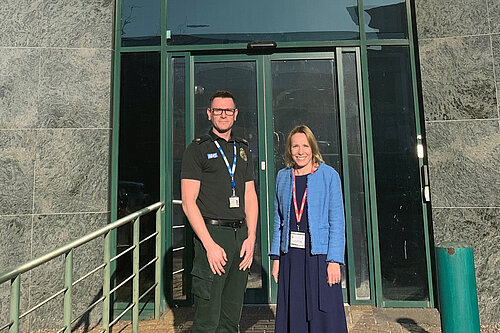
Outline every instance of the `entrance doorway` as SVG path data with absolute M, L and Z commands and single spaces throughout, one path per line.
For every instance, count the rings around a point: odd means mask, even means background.
M 230 90 L 236 97 L 239 114 L 234 129 L 235 135 L 248 139 L 252 152 L 255 175 L 255 182 L 260 204 L 260 214 L 255 257 L 247 287 L 246 302 L 263 304 L 275 302 L 276 286 L 270 277 L 270 261 L 267 256 L 272 229 L 274 197 L 274 181 L 277 171 L 284 167 L 284 147 L 287 134 L 297 124 L 307 124 L 316 135 L 325 162 L 335 168 L 341 176 L 343 182 L 347 245 L 342 284 L 345 301 L 373 302 L 373 264 L 369 231 L 370 222 L 364 122 L 359 49 L 355 48 L 337 48 L 335 52 L 289 53 L 266 55 L 204 55 L 168 54 L 168 83 L 171 87 L 167 98 L 170 109 L 167 113 L 172 116 L 173 199 L 172 230 L 172 296 L 174 300 L 189 301 L 190 279 L 191 235 L 180 205 L 180 166 L 184 149 L 195 137 L 205 134 L 211 128 L 206 116 L 210 96 L 218 89 Z

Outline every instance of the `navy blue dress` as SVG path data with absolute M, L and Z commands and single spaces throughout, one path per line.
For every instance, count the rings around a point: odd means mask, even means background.
M 306 232 L 306 249 L 289 248 L 289 252 L 280 255 L 275 333 L 343 333 L 347 331 L 341 287 L 340 283 L 330 287 L 327 282 L 327 269 L 326 254 L 316 255 L 311 255 L 310 237 L 308 228 L 307 205 L 305 205 L 304 212 L 298 226 L 293 203 L 292 201 L 290 216 L 290 231 L 297 231 L 299 226 L 301 232 Z M 296 187 L 297 203 L 299 210 L 307 184 L 307 175 L 302 176 L 296 176 Z

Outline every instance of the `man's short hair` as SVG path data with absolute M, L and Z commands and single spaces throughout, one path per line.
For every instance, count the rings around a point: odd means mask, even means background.
M 211 106 L 214 99 L 217 98 L 230 98 L 232 99 L 236 109 L 236 100 L 234 96 L 231 92 L 224 90 L 217 90 L 210 98 L 210 106 Z

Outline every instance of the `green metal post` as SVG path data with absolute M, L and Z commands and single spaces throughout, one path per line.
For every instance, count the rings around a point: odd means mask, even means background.
M 161 285 L 162 287 L 161 278 L 161 271 L 163 266 L 162 253 L 162 243 L 161 239 L 162 231 L 162 223 L 161 216 L 163 207 L 156 211 L 156 233 L 157 231 L 156 240 L 156 254 L 157 260 L 155 266 L 155 281 L 156 285 L 155 290 L 154 315 L 155 320 L 160 318 Z
M 65 281 L 64 304 L 64 324 L 65 328 L 64 333 L 71 333 L 72 301 L 72 294 L 73 272 L 73 249 L 72 249 L 66 253 L 65 260 Z
M 104 263 L 105 265 L 104 270 L 103 293 L 104 300 L 103 301 L 103 316 L 102 320 L 103 322 L 103 330 L 105 333 L 109 333 L 110 313 L 110 307 L 111 301 L 110 297 L 111 277 L 110 255 L 111 247 L 111 230 L 105 234 L 104 257 Z
M 11 282 L 11 286 L 10 309 L 10 317 L 11 325 L 8 333 L 19 333 L 19 322 L 20 300 L 20 275 L 17 275 Z
M 436 249 L 438 275 L 437 273 L 438 281 L 439 307 L 441 315 L 441 324 L 443 333 L 467 333 L 480 332 L 479 316 L 474 264 L 473 255 L 473 249 L 466 244 L 459 242 L 446 242 L 439 245 Z
M 139 308 L 139 256 L 140 228 L 140 217 L 139 217 L 133 221 L 133 247 L 134 245 L 133 254 L 133 275 L 132 286 L 133 284 L 132 298 L 133 306 L 132 315 L 133 333 L 138 333 Z

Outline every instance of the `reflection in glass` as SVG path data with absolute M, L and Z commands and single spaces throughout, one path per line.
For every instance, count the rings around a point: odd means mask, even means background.
M 186 110 L 185 105 L 185 57 L 179 58 L 172 58 L 172 64 L 171 65 L 173 72 L 171 85 L 173 93 L 172 106 L 172 138 L 173 142 L 172 153 L 172 200 L 181 200 L 180 177 L 182 158 L 185 147 L 185 114 Z M 191 266 L 192 259 L 186 249 L 190 248 L 191 239 L 187 237 L 188 226 L 189 224 L 184 215 L 181 205 L 173 204 L 172 207 L 172 266 L 172 300 L 185 300 L 187 296 L 186 280 L 190 278 Z
M 323 60 L 276 60 L 271 62 L 273 112 L 274 122 L 274 150 L 275 172 L 286 166 L 284 162 L 285 144 L 288 134 L 294 126 L 302 124 L 309 126 L 317 138 L 321 154 L 326 163 L 341 173 L 338 110 L 335 63 L 333 59 Z
M 373 139 L 377 201 L 380 255 L 382 278 L 382 292 L 385 300 L 425 301 L 429 299 L 423 220 L 419 166 L 416 151 L 416 131 L 409 51 L 407 47 L 385 46 L 368 49 L 368 53 Z
M 300 0 L 281 0 L 269 1 L 265 0 L 243 1 L 217 0 L 219 1 L 169 0 L 167 4 L 167 28 L 171 33 L 171 38 L 168 42 L 169 45 L 210 44 L 222 44 L 255 41 L 273 41 L 277 42 L 294 41 L 317 41 L 347 39 L 359 39 L 359 30 L 357 18 L 357 2 L 353 0 L 338 1 L 316 0 L 312 6 L 311 2 Z
M 252 155 L 252 159 L 254 164 L 255 184 L 258 197 L 259 195 L 259 175 L 258 124 L 257 96 L 256 75 L 256 65 L 254 61 L 242 62 L 235 62 L 195 63 L 194 84 L 195 82 L 195 137 L 208 133 L 212 125 L 208 120 L 206 110 L 210 106 L 209 99 L 214 92 L 218 90 L 227 90 L 232 92 L 236 99 L 237 107 L 239 111 L 237 119 L 233 128 L 234 135 L 244 138 L 248 140 Z M 262 268 L 259 264 L 261 260 L 260 231 L 260 220 L 258 221 L 257 238 L 255 248 L 254 262 L 251 268 L 247 288 L 262 288 Z
M 119 158 L 118 163 L 118 218 L 125 216 L 148 205 L 159 201 L 160 169 L 159 153 L 160 145 L 160 53 L 125 53 L 121 55 L 120 96 Z M 131 224 L 119 229 L 117 235 L 117 253 L 122 252 L 132 244 Z M 118 283 L 131 274 L 131 256 L 127 254 L 119 258 L 117 265 L 117 279 Z M 155 231 L 155 213 L 141 217 L 141 240 Z M 140 248 L 141 254 L 140 265 L 145 264 L 154 257 L 155 250 L 154 243 L 146 242 Z M 141 272 L 141 282 L 145 282 L 143 286 L 149 287 L 154 281 L 154 266 Z M 129 286 L 117 291 L 117 297 L 119 301 L 128 301 L 131 296 L 131 290 Z
M 406 6 L 405 0 L 364 0 L 365 26 L 366 35 L 367 39 L 403 39 L 408 37 Z
M 161 5 L 160 0 L 122 0 L 121 35 L 122 33 L 122 46 L 145 46 L 160 45 L 161 27 L 160 21 Z
M 358 82 L 356 60 L 356 53 L 343 53 L 342 58 L 344 78 L 343 77 L 344 89 L 344 96 L 347 132 L 347 149 L 349 172 L 349 186 L 350 198 L 344 198 L 350 201 L 351 213 L 352 249 L 353 248 L 355 272 L 355 296 L 357 300 L 370 300 L 370 280 L 369 273 L 367 225 L 366 217 L 365 194 L 362 147 L 360 109 L 358 91 Z

